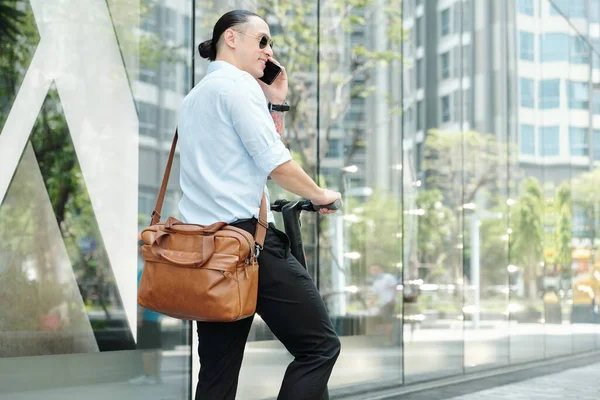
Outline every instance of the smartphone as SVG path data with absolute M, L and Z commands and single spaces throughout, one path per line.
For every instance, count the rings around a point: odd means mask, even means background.
M 270 61 L 267 61 L 266 64 L 264 71 L 264 75 L 261 77 L 259 79 L 268 85 L 271 85 L 275 80 L 281 72 L 281 67 L 274 63 Z

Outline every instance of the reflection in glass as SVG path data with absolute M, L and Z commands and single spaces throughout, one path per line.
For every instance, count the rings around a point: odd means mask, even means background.
M 32 128 L 21 149 L 16 132 L 2 132 L 3 139 L 20 158 L 0 206 L 0 284 L 0 302 L 11 305 L 0 313 L 0 391 L 10 397 L 43 397 L 46 390 L 53 389 L 60 398 L 80 398 L 83 392 L 90 396 L 108 390 L 119 398 L 185 396 L 189 379 L 188 363 L 187 324 L 170 319 L 161 319 L 160 328 L 145 336 L 154 339 L 150 344 L 134 340 L 135 327 L 129 325 L 124 310 L 123 298 L 135 299 L 135 286 L 117 285 L 116 275 L 127 276 L 126 271 L 113 269 L 104 243 L 111 238 L 100 234 L 98 211 L 100 217 L 112 212 L 92 190 L 96 154 L 109 178 L 121 165 L 115 155 L 89 152 L 82 137 L 92 132 L 100 150 L 105 142 L 126 143 L 127 136 L 134 136 L 135 110 L 130 96 L 138 65 L 148 66 L 152 57 L 162 59 L 166 48 L 183 39 L 183 32 L 176 28 L 177 36 L 170 35 L 168 45 L 158 36 L 144 36 L 143 57 L 139 55 L 137 23 L 140 12 L 139 5 L 128 1 L 94 2 L 87 7 L 64 9 L 63 1 L 54 8 L 41 7 L 41 2 L 17 1 L 3 3 L 0 24 L 0 128 L 4 129 L 8 114 L 27 126 L 27 114 L 15 101 L 16 96 L 39 96 L 40 108 L 32 111 Z M 154 363 L 156 382 L 126 381 L 144 372 L 145 357 L 137 350 L 140 346 L 162 356 L 163 363 Z M 85 105 L 92 89 L 82 84 L 91 80 L 115 102 L 115 108 Z M 33 53 L 51 47 L 53 58 L 43 60 L 44 65 L 29 66 Z M 153 90 L 142 89 L 142 101 L 157 107 Z M 162 127 L 174 124 L 174 115 L 161 110 Z M 155 194 L 159 183 L 156 179 L 149 184 L 143 181 L 139 187 Z M 83 94 L 76 105 L 69 96 L 74 85 Z M 39 93 L 46 79 L 55 79 L 48 93 Z M 84 32 L 94 32 L 94 47 L 85 42 Z M 84 68 L 91 52 L 103 62 L 92 61 L 92 68 Z M 46 47 L 40 48 L 36 22 L 46 29 L 40 29 Z M 159 82 L 158 76 L 148 73 L 139 81 Z M 134 227 L 135 218 L 109 228 Z M 98 122 L 98 116 L 112 111 L 111 120 Z M 179 79 L 166 73 L 164 81 L 170 85 Z M 123 122 L 126 132 L 106 128 Z M 158 166 L 140 164 L 140 171 L 148 171 Z M 20 87 L 24 76 L 28 77 L 28 87 Z M 134 183 L 127 195 L 135 194 L 137 189 Z M 121 105 L 133 113 L 119 112 Z M 131 277 L 135 273 L 136 265 L 130 265 Z M 159 132 L 157 126 L 140 126 L 147 128 Z M 48 371 L 68 371 L 62 375 Z M 123 115 L 132 121 L 120 121 Z M 97 74 L 106 69 L 111 73 Z M 148 140 L 141 147 L 148 147 Z

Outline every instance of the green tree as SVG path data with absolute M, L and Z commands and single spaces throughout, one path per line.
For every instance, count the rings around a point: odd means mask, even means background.
M 25 13 L 17 8 L 17 0 L 0 0 L 0 44 L 4 44 L 11 43 L 15 41 L 20 32 L 19 26 L 23 23 Z
M 577 206 L 585 210 L 589 218 L 588 238 L 594 251 L 593 256 L 597 264 L 598 262 L 598 256 L 600 249 L 600 167 L 593 170 L 582 174 L 572 180 L 572 198 L 577 200 Z
M 435 263 L 439 269 L 447 271 L 446 282 L 459 280 L 462 276 L 463 265 L 467 263 L 468 249 L 462 248 L 466 235 L 466 219 L 479 208 L 490 209 L 502 207 L 501 196 L 506 186 L 505 166 L 507 162 L 505 145 L 500 143 L 494 135 L 481 133 L 476 131 L 455 132 L 433 129 L 427 132 L 425 140 L 425 157 L 423 163 L 423 170 L 425 177 L 425 183 L 422 188 L 417 189 L 417 205 L 421 201 L 435 198 L 439 208 L 444 210 L 443 219 L 437 220 L 436 213 L 432 213 L 420 206 L 426 214 L 418 218 L 418 239 L 417 246 L 418 262 L 411 262 L 411 266 L 421 263 Z M 483 247 L 488 246 L 482 242 Z
M 569 185 L 563 184 L 558 189 L 554 203 L 555 205 L 556 225 L 554 233 L 554 240 L 556 247 L 556 259 L 561 268 L 562 271 L 570 271 L 571 257 L 572 220 L 571 212 L 572 208 L 571 191 Z
M 527 297 L 531 300 L 535 300 L 537 295 L 537 287 L 538 265 L 543 259 L 543 249 L 544 231 L 543 227 L 544 211 L 544 200 L 542 190 L 538 182 L 535 178 L 531 177 L 524 180 L 521 185 L 521 195 L 515 207 L 515 213 L 511 217 L 511 226 L 514 226 L 513 233 L 510 237 L 511 255 L 512 260 L 523 266 L 525 271 L 526 291 Z

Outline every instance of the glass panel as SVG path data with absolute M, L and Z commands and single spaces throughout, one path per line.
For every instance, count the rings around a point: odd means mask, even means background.
M 583 128 L 569 127 L 569 136 L 570 148 L 571 156 L 589 156 L 588 128 Z
M 585 18 L 587 14 L 587 9 L 586 5 L 588 0 L 554 0 L 550 3 L 548 3 L 548 7 L 550 10 L 550 15 L 561 16 L 565 16 L 568 18 Z
M 600 275 L 594 276 L 594 241 L 595 237 L 593 211 L 594 207 L 590 201 L 590 190 L 580 185 L 592 184 L 589 176 L 594 176 L 593 169 L 589 159 L 590 141 L 594 123 L 593 118 L 593 103 L 591 99 L 590 83 L 593 77 L 590 67 L 578 65 L 582 60 L 589 64 L 590 49 L 587 38 L 581 36 L 571 27 L 569 34 L 576 39 L 576 51 L 571 50 L 568 81 L 569 109 L 568 117 L 570 153 L 571 159 L 569 171 L 568 192 L 570 196 L 570 216 L 565 211 L 559 220 L 565 225 L 570 226 L 570 245 L 565 251 L 567 257 L 561 257 L 570 265 L 571 281 L 572 311 L 571 318 L 572 352 L 576 353 L 590 350 L 596 347 L 597 313 L 596 300 L 600 294 Z M 582 6 L 578 1 L 571 4 L 572 16 L 582 16 L 572 14 L 575 6 L 580 13 Z M 567 227 L 562 231 L 557 227 L 558 237 L 562 234 L 566 246 Z
M 521 100 L 520 102 L 522 107 L 533 108 L 534 106 L 534 79 L 520 78 L 519 83 L 520 81 L 520 88 Z
M 590 22 L 595 23 L 599 23 L 600 21 L 600 1 L 598 0 L 590 0 L 589 7 L 590 5 L 590 10 L 589 14 Z
M 467 98 L 471 92 L 460 87 L 450 91 L 444 87 L 443 94 L 434 80 L 426 80 L 425 97 L 419 100 L 424 136 L 405 123 L 404 128 L 403 198 L 404 332 L 405 382 L 414 382 L 463 372 L 462 296 L 463 268 L 462 231 L 462 146 L 465 133 L 461 129 L 462 104 L 468 104 Z M 424 50 L 423 65 L 434 65 L 433 55 L 439 54 L 441 41 L 434 37 L 429 37 L 424 41 L 433 47 Z M 425 20 L 434 20 L 436 9 L 425 8 Z M 417 97 L 417 93 L 410 92 L 405 88 L 404 97 Z M 453 8 L 460 15 L 464 6 L 462 2 Z M 452 44 L 451 51 L 461 49 L 462 45 Z M 459 63 L 463 53 L 459 52 L 455 62 Z M 433 30 L 426 30 L 425 35 L 434 35 Z M 413 16 L 404 14 L 404 18 L 410 20 Z M 438 129 L 443 122 L 446 131 Z
M 399 211 L 400 201 L 397 175 L 401 169 L 399 130 L 399 85 L 400 65 L 399 55 L 402 33 L 399 1 L 362 3 L 350 8 L 342 7 L 339 2 L 321 2 L 321 26 L 317 27 L 317 3 L 280 0 L 254 2 L 253 10 L 266 19 L 276 44 L 274 57 L 285 66 L 290 79 L 288 100 L 292 109 L 287 115 L 284 142 L 305 171 L 326 186 L 341 191 L 344 196 L 344 214 L 318 219 L 313 215 L 304 215 L 302 221 L 303 239 L 309 271 L 318 284 L 344 348 L 330 379 L 329 390 L 383 380 L 398 383 L 402 379 L 400 337 L 401 323 L 399 317 L 401 311 Z M 248 341 L 238 391 L 245 398 L 275 397 L 291 356 L 260 319 L 256 316 Z M 215 2 L 196 3 L 196 44 L 210 37 L 215 20 L 230 8 L 247 8 L 247 2 L 241 1 L 225 4 Z M 292 196 L 273 185 L 269 185 L 271 199 Z M 196 80 L 203 78 L 207 63 L 201 60 L 196 63 Z M 317 64 L 317 29 L 321 31 L 321 63 Z M 322 101 L 316 104 L 318 90 Z M 374 100 L 389 99 L 387 104 Z M 320 240 L 317 248 L 317 226 Z M 378 250 L 373 249 L 376 237 Z M 378 264 L 386 273 L 379 273 Z M 320 74 L 320 87 L 316 75 Z M 317 118 L 321 127 L 317 131 Z M 375 62 L 386 59 L 387 63 Z
M 138 216 L 138 208 L 148 212 L 150 193 L 155 201 L 159 181 L 151 172 L 164 168 L 164 159 L 157 163 L 156 153 L 164 153 L 163 147 L 151 143 L 160 120 L 153 120 L 149 114 L 161 114 L 162 106 L 154 95 L 159 91 L 160 75 L 152 71 L 153 59 L 169 58 L 158 32 L 162 10 L 152 4 L 126 1 L 88 2 L 84 8 L 62 1 L 49 8 L 34 0 L 3 3 L 0 23 L 3 33 L 0 55 L 0 164 L 0 283 L 4 289 L 0 294 L 1 303 L 11 305 L 0 313 L 0 393 L 12 398 L 47 398 L 50 392 L 56 398 L 84 398 L 110 395 L 116 398 L 183 398 L 188 396 L 190 347 L 187 338 L 190 324 L 137 308 L 137 281 L 143 264 L 136 241 L 137 234 L 148 222 L 148 215 Z M 191 8 L 181 7 L 170 11 L 176 15 L 190 14 Z M 5 26 L 15 26 L 5 38 Z M 140 115 L 136 110 L 136 100 L 140 100 Z M 164 214 L 174 211 L 166 205 Z M 139 36 L 140 24 L 145 33 Z
M 520 124 L 521 133 L 520 144 L 521 154 L 536 155 L 535 146 L 535 127 L 531 125 Z
M 507 107 L 509 96 L 516 105 L 520 104 L 517 78 L 513 81 L 514 91 L 510 90 L 508 71 L 502 67 L 506 51 L 513 55 L 517 49 L 501 46 L 493 51 L 503 55 L 496 57 L 490 57 L 480 65 L 475 65 L 475 75 L 487 70 L 496 70 L 495 78 L 486 82 L 476 79 L 470 79 L 470 88 L 473 92 L 473 102 L 477 118 L 473 118 L 466 108 L 463 112 L 463 122 L 462 143 L 462 152 L 457 152 L 452 158 L 452 162 L 462 162 L 462 197 L 459 203 L 452 205 L 452 209 L 462 213 L 464 219 L 461 238 L 462 243 L 463 293 L 464 367 L 466 373 L 509 364 L 508 335 L 509 331 L 507 307 L 508 303 L 507 271 L 508 259 L 508 210 L 507 206 L 508 192 L 508 152 L 509 124 L 511 113 Z M 488 3 L 474 2 L 479 9 L 476 14 L 484 15 L 505 13 L 508 3 Z M 521 88 L 521 100 L 533 107 L 533 80 L 528 80 Z M 515 29 L 509 41 L 503 34 L 494 38 L 493 42 L 514 42 L 519 33 Z M 485 41 L 476 40 L 476 52 L 485 51 Z M 525 58 L 533 60 L 533 45 L 530 49 L 531 56 Z M 472 39 L 480 35 L 478 31 Z M 528 40 L 533 44 L 533 37 Z M 529 140 L 522 137 L 525 143 Z
M 600 130 L 595 129 L 593 132 L 593 157 L 594 161 L 600 161 Z
M 568 90 L 569 108 L 574 109 L 583 109 L 587 110 L 589 107 L 589 86 L 588 82 L 576 81 L 569 80 L 567 83 Z
M 403 34 L 401 15 L 401 2 L 396 0 L 380 0 L 360 3 L 349 12 L 341 14 L 341 24 L 329 25 L 339 18 L 338 2 L 321 2 L 320 97 L 321 144 L 329 149 L 338 139 L 344 144 L 341 153 L 321 153 L 319 175 L 328 186 L 341 192 L 345 202 L 343 212 L 331 218 L 319 218 L 320 233 L 319 274 L 320 288 L 336 330 L 341 337 L 344 350 L 333 372 L 330 387 L 350 387 L 372 382 L 398 384 L 402 382 L 402 362 L 401 333 L 402 329 L 401 196 L 402 149 L 401 132 L 401 74 L 403 66 L 400 57 Z M 423 63 L 416 62 L 416 74 L 424 76 Z M 349 34 L 355 39 L 349 43 L 347 39 Z M 419 77 L 416 85 L 422 85 Z
M 522 60 L 534 61 L 534 33 L 521 31 L 519 34 L 520 58 Z
M 440 30 L 441 36 L 445 36 L 449 34 L 451 25 L 450 24 L 450 9 L 446 9 L 442 11 L 441 10 L 440 19 Z
M 534 15 L 534 11 L 533 0 L 517 0 L 518 2 L 519 9 L 519 13 L 527 15 L 532 16 Z
M 569 45 L 570 39 L 568 34 L 564 33 L 545 33 L 540 36 L 540 57 L 542 62 L 563 61 L 565 62 L 569 60 Z
M 541 156 L 558 156 L 560 152 L 560 128 L 557 126 L 540 126 L 538 130 L 540 134 L 541 152 Z
M 441 79 L 448 79 L 450 76 L 450 56 L 449 52 L 445 52 L 447 53 L 443 53 L 440 57 L 440 75 Z
M 550 80 L 539 80 L 539 108 L 542 109 L 558 108 L 560 105 L 560 79 L 552 79 Z

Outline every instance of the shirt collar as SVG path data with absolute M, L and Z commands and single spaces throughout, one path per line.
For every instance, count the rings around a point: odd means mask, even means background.
M 220 60 L 218 60 L 211 62 L 208 66 L 207 70 L 207 74 L 208 74 L 217 70 L 223 69 L 233 71 L 239 71 L 239 69 L 233 65 L 228 62 Z

